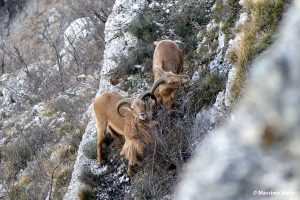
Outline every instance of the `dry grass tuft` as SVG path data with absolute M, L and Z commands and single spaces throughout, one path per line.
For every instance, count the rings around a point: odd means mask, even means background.
M 245 82 L 246 76 L 250 62 L 270 45 L 274 39 L 275 32 L 278 24 L 280 20 L 284 9 L 285 1 L 283 0 L 276 0 L 272 1 L 268 0 L 258 0 L 254 1 L 250 0 L 245 0 L 244 10 L 249 14 L 250 18 L 240 29 L 241 39 L 234 49 L 228 54 L 228 58 L 232 63 L 236 65 L 236 71 L 232 85 L 231 90 L 231 94 L 233 99 L 238 99 L 241 94 L 241 91 L 244 86 Z

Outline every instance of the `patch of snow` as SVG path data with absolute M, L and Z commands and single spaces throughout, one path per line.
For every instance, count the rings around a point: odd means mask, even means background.
M 129 180 L 129 178 L 124 175 L 119 178 L 121 184 L 122 183 L 130 181 Z
M 57 9 L 56 8 L 52 8 L 49 12 L 48 22 L 51 24 L 52 24 L 58 21 L 58 20 L 61 16 Z
M 214 18 L 208 25 L 207 23 L 206 30 L 208 32 L 210 32 L 211 31 L 218 26 L 215 21 Z
M 211 14 L 216 8 L 217 4 L 215 3 L 211 8 Z
M 195 82 L 195 81 L 199 80 L 199 71 L 198 70 L 194 72 L 191 79 L 191 82 Z
M 66 118 L 65 117 L 61 117 L 57 119 L 57 122 L 61 124 L 62 123 L 66 121 Z
M 42 102 L 40 103 L 39 103 L 35 105 L 34 104 L 33 110 L 38 111 L 36 112 L 41 113 L 45 108 L 45 104 L 46 103 Z
M 245 5 L 245 0 L 240 0 L 239 3 L 242 7 L 243 6 Z
M 0 80 L 2 82 L 9 80 L 11 75 L 7 73 L 5 73 L 1 75 Z
M 98 162 L 92 162 L 90 168 L 92 173 L 96 175 L 100 175 L 104 173 L 106 170 L 107 172 L 108 166 L 106 165 L 102 167 L 101 167 L 96 163 Z
M 238 27 L 244 24 L 248 19 L 248 14 L 246 13 L 242 13 L 240 16 L 238 21 L 236 22 L 235 27 Z
M 229 70 L 228 77 L 226 85 L 225 100 L 225 102 L 224 102 L 227 107 L 230 107 L 231 106 L 231 102 L 232 102 L 230 90 L 231 90 L 232 81 L 234 77 L 235 71 L 235 69 L 237 68 L 233 67 Z
M 224 48 L 225 44 L 225 36 L 226 36 L 221 30 L 221 28 L 218 33 L 218 46 L 217 51 L 219 51 Z
M 2 183 L 0 185 L 0 198 L 1 198 L 5 196 L 7 191 L 4 187 Z
M 5 145 L 7 140 L 7 139 L 8 138 L 4 137 L 0 139 L 0 147 Z

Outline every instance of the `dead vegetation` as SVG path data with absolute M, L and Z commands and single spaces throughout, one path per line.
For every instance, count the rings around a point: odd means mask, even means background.
M 238 28 L 238 34 L 242 35 L 238 43 L 233 50 L 228 55 L 229 60 L 236 65 L 236 70 L 231 89 L 231 93 L 234 100 L 238 99 L 245 84 L 245 82 L 250 63 L 253 60 L 265 49 L 270 46 L 276 36 L 276 31 L 277 27 L 282 15 L 286 4 L 285 0 L 281 0 L 269 1 L 270 0 L 253 1 L 247 0 L 244 4 L 243 10 L 249 14 L 249 18 L 245 24 Z
M 4 113 L 6 123 L 1 129 L 1 136 L 5 137 L 5 145 L 0 147 L 0 179 L 6 192 L 4 199 L 47 199 L 62 199 L 67 189 L 72 173 L 78 146 L 86 126 L 85 113 L 95 94 L 98 84 L 98 75 L 101 68 L 102 54 L 104 48 L 103 35 L 104 24 L 114 1 L 73 1 L 65 0 L 61 1 L 55 0 L 29 0 L 21 13 L 17 13 L 15 17 L 9 24 L 9 32 L 6 28 L 1 32 L 0 51 L 0 75 L 7 74 L 18 80 L 22 80 L 22 84 L 13 84 L 9 82 L 4 82 L 4 86 L 11 92 L 17 112 L 8 114 Z M 64 32 L 73 20 L 80 18 L 90 19 L 82 28 L 90 33 L 78 42 L 78 36 L 66 38 Z M 3 112 L 12 112 L 5 108 Z

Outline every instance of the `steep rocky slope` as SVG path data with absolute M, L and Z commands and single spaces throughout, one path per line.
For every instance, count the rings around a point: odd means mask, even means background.
M 1 119 L 0 148 L 0 197 L 7 199 L 121 199 L 174 199 L 177 184 L 187 164 L 193 157 L 198 146 L 203 150 L 199 163 L 203 170 L 201 175 L 209 181 L 226 170 L 227 165 L 243 163 L 244 155 L 222 165 L 221 160 L 230 156 L 233 146 L 240 147 L 220 133 L 211 132 L 229 118 L 238 124 L 240 114 L 230 114 L 236 102 L 245 92 L 244 86 L 252 61 L 268 48 L 276 38 L 276 29 L 285 9 L 291 2 L 287 0 L 234 1 L 210 0 L 172 1 L 117 0 L 114 5 L 112 1 L 41 1 L 32 0 L 20 15 L 25 21 L 14 20 L 9 36 L 0 42 L 1 83 L 0 88 Z M 127 97 L 135 97 L 152 86 L 151 62 L 155 41 L 167 38 L 176 40 L 185 53 L 185 64 L 183 72 L 191 77 L 188 94 L 179 91 L 177 99 L 180 104 L 174 114 L 168 115 L 163 105 L 157 108 L 155 117 L 160 123 L 160 137 L 163 145 L 149 147 L 143 160 L 134 170 L 134 176 L 130 179 L 125 175 L 127 161 L 119 155 L 120 151 L 109 136 L 104 145 L 104 156 L 108 162 L 100 168 L 96 163 L 96 137 L 95 121 L 91 104 L 96 93 L 107 91 L 117 91 Z M 239 174 L 228 180 L 235 189 L 236 178 L 240 178 Z M 184 185 L 177 198 L 186 199 Z M 267 141 L 274 136 L 271 132 L 267 129 Z M 254 165 L 259 165 L 258 161 L 254 159 L 248 162 Z M 205 169 L 210 167 L 210 163 L 215 164 L 208 174 Z M 215 163 L 210 160 L 210 155 L 217 157 Z M 209 194 L 205 197 L 214 199 L 216 194 Z M 216 177 L 214 184 L 221 184 Z M 242 189 L 236 196 L 244 193 Z M 199 182 L 200 185 L 205 187 L 205 183 Z
M 0 25 L 6 29 L 1 29 L 0 53 L 1 61 L 0 94 L 0 142 L 0 160 L 1 164 L 0 175 L 0 197 L 4 199 L 62 199 L 67 190 L 76 157 L 76 152 L 86 125 L 86 110 L 96 93 L 98 85 L 99 67 L 102 61 L 104 46 L 102 46 L 105 17 L 109 12 L 113 2 L 97 1 L 99 2 L 84 1 L 70 2 L 68 7 L 63 6 L 67 1 L 30 1 L 23 7 L 5 0 L 5 7 L 0 9 L 9 9 L 14 12 L 14 17 L 8 21 L 5 18 L 7 13 L 2 13 L 4 18 Z M 90 13 L 89 7 L 102 7 L 96 12 Z M 17 6 L 17 10 L 12 6 Z
M 202 144 L 187 170 L 179 189 L 177 199 L 198 199 L 200 195 L 202 199 L 226 200 L 233 199 L 287 199 L 294 200 L 299 199 L 300 194 L 299 181 L 299 113 L 299 88 L 300 84 L 298 76 L 300 72 L 300 61 L 298 53 L 300 46 L 299 40 L 300 4 L 298 0 L 281 24 L 280 34 L 279 38 L 269 51 L 253 64 L 253 69 L 249 83 L 246 89 L 246 93 L 234 110 L 232 119 L 220 129 L 210 134 Z
M 147 2 L 141 1 L 117 1 L 106 25 L 106 47 L 103 67 L 101 73 L 101 77 L 99 93 L 106 91 L 116 90 L 125 95 L 135 96 L 148 88 L 152 81 L 147 78 L 149 73 L 147 60 L 152 58 L 149 49 L 154 49 L 152 42 L 163 38 L 180 39 L 185 43 L 181 46 L 185 49 L 186 57 L 185 72 L 191 75 L 192 79 L 189 98 L 184 104 L 187 108 L 189 113 L 183 119 L 179 117 L 170 119 L 182 125 L 179 129 L 188 145 L 187 149 L 179 149 L 180 153 L 187 153 L 181 162 L 172 161 L 166 165 L 170 166 L 166 171 L 162 170 L 158 171 L 152 167 L 152 175 L 148 176 L 148 165 L 139 167 L 141 172 L 129 182 L 124 176 L 124 164 L 119 163 L 118 149 L 108 153 L 111 163 L 99 168 L 95 165 L 95 153 L 91 157 L 86 150 L 89 146 L 95 147 L 95 134 L 94 121 L 92 117 L 81 144 L 72 179 L 66 199 L 75 198 L 74 194 L 92 193 L 97 187 L 97 199 L 126 198 L 147 198 L 151 199 L 162 198 L 172 198 L 172 193 L 177 177 L 181 172 L 181 166 L 194 151 L 195 147 L 203 142 L 205 136 L 225 119 L 231 108 L 234 98 L 231 93 L 231 85 L 236 75 L 236 64 L 230 60 L 230 55 L 235 49 L 243 34 L 242 28 L 244 24 L 252 20 L 252 13 L 246 9 L 245 2 L 197 1 L 186 2 L 160 1 Z M 145 184 L 144 179 L 149 182 L 158 181 L 157 177 L 153 178 L 153 169 L 156 175 L 161 176 L 160 173 L 171 173 L 173 177 L 165 176 L 168 180 L 168 184 L 156 186 Z M 195 27 L 199 28 L 194 32 L 181 32 L 182 28 Z M 139 74 L 143 74 L 141 78 L 150 84 L 140 85 Z M 192 14 L 192 10 L 197 15 L 199 10 L 204 13 L 198 18 Z M 168 130 L 164 129 L 165 134 L 170 135 L 173 130 L 169 126 Z M 166 116 L 161 115 L 161 123 L 165 123 Z M 271 11 L 266 14 L 280 15 Z M 136 67 L 138 72 L 133 72 L 132 67 Z M 118 187 L 119 196 L 114 196 Z M 159 155 L 151 154 L 147 156 L 159 157 Z M 179 16 L 183 21 L 178 25 Z M 170 139 L 170 144 L 173 145 L 174 139 Z M 207 91 L 212 91 L 207 98 Z M 118 73 L 121 67 L 121 78 Z M 147 46 L 148 50 L 143 49 L 144 45 Z M 89 184 L 97 180 L 97 184 Z M 129 82 L 130 87 L 124 87 Z M 109 142 L 108 148 L 113 148 Z M 281 12 L 285 6 L 281 5 Z M 173 168 L 175 172 L 168 171 Z M 235 31 L 240 31 L 236 36 Z M 274 34 L 273 30 L 268 33 Z M 188 20 L 193 20 L 190 24 Z M 124 71 L 122 68 L 129 69 Z M 113 72 L 117 71 L 117 75 Z M 152 193 L 156 190 L 156 194 Z

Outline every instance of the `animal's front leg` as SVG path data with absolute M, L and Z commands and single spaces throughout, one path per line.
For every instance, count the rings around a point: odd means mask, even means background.
M 103 159 L 102 158 L 102 145 L 104 141 L 105 135 L 105 129 L 103 130 L 99 130 L 97 134 L 97 161 L 99 165 L 103 165 L 104 163 Z

